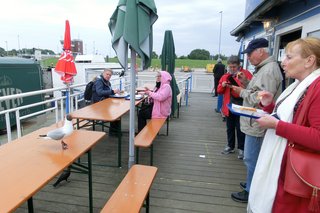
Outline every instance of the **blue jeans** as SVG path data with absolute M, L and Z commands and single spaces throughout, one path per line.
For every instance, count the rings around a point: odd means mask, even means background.
M 247 168 L 246 189 L 247 193 L 248 191 L 249 193 L 252 180 L 256 165 L 259 154 L 263 140 L 264 137 L 258 137 L 247 135 L 245 136 L 244 155 L 244 162 Z
M 223 101 L 223 95 L 222 94 L 218 94 L 217 107 L 216 109 L 220 112 L 222 107 Z

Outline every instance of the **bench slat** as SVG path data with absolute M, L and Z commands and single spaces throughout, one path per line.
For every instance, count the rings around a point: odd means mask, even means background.
M 166 118 L 152 118 L 147 124 L 139 133 L 135 138 L 134 141 L 135 146 L 142 147 L 150 147 L 150 146 L 160 130 L 166 121 Z
M 148 194 L 158 169 L 152 166 L 138 165 L 133 165 L 127 174 L 101 211 L 101 212 L 106 213 L 138 213 L 140 210 Z

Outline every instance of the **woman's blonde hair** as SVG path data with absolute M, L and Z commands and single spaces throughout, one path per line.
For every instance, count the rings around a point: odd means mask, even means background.
M 287 50 L 291 49 L 296 45 L 300 45 L 301 51 L 301 56 L 304 58 L 306 58 L 311 55 L 315 55 L 316 59 L 316 66 L 319 67 L 320 65 L 320 39 L 312 37 L 308 37 L 306 38 L 301 38 L 291 42 L 287 44 L 286 49 Z

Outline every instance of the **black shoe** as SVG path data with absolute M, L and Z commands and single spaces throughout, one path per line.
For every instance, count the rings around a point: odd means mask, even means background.
M 225 122 L 226 122 L 226 117 L 223 117 L 222 121 Z
M 246 188 L 246 182 L 240 182 L 240 184 L 239 184 L 241 189 L 245 190 Z
M 243 192 L 236 192 L 231 194 L 231 197 L 234 201 L 242 203 L 246 203 L 248 202 L 248 198 L 249 194 L 246 190 L 241 191 Z
M 217 113 L 219 113 L 221 112 L 217 109 L 215 109 L 216 114 Z

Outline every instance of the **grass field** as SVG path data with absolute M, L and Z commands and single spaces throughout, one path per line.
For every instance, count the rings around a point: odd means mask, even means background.
M 181 59 L 176 59 L 175 62 L 175 67 L 180 68 L 184 66 L 188 66 L 190 69 L 197 68 L 206 68 L 206 65 L 209 64 L 216 64 L 216 61 L 214 60 L 201 60 Z M 50 58 L 43 60 L 40 62 L 41 66 L 46 68 L 47 67 L 51 66 L 52 63 L 55 67 L 56 62 L 57 64 L 58 58 Z M 151 67 L 156 68 L 161 68 L 161 60 L 159 59 L 152 59 Z M 110 58 L 108 62 L 118 62 L 117 58 Z M 140 62 L 141 62 L 140 58 L 138 58 L 137 61 L 138 66 L 140 66 Z M 130 58 L 129 61 L 130 63 Z

